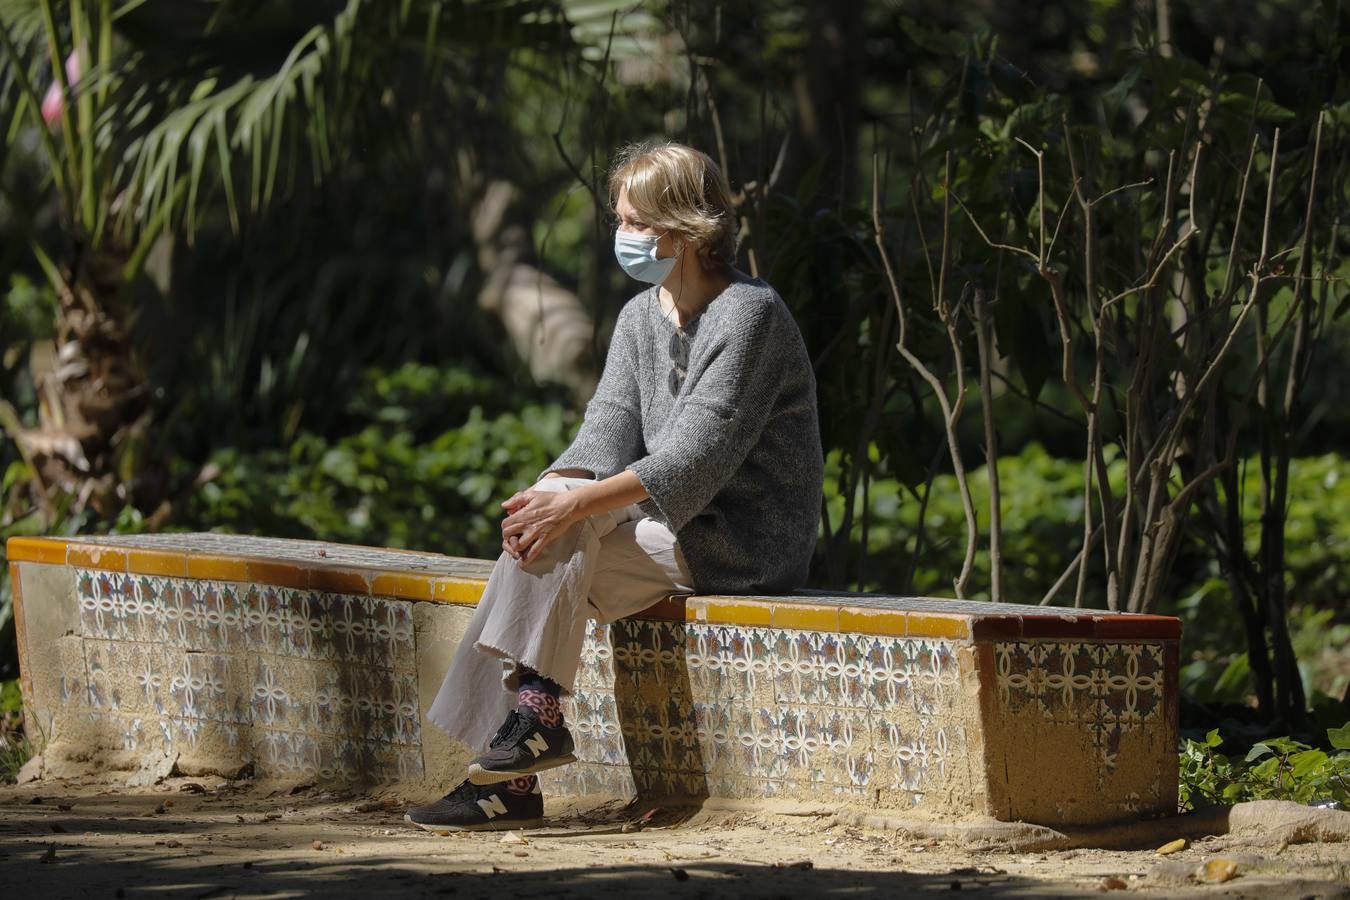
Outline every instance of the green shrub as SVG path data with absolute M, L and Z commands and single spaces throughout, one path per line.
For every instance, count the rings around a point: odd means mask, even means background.
M 1003 536 L 1004 600 L 1036 604 L 1073 557 L 1082 538 L 1081 462 L 1051 457 L 1040 445 L 1032 443 L 1015 456 L 1002 457 L 999 470 L 1002 502 Z M 911 571 L 910 560 L 919 521 L 920 497 L 891 477 L 873 480 L 868 491 L 869 525 L 867 539 L 869 559 L 865 569 L 865 589 L 905 590 L 922 595 L 951 596 L 953 578 L 959 572 L 965 550 L 965 521 L 955 476 L 939 475 L 932 483 L 924 519 L 924 545 L 917 564 Z M 838 492 L 841 465 L 836 452 L 827 457 L 825 494 L 832 523 L 840 523 L 845 500 Z M 969 472 L 970 485 L 982 530 L 981 541 L 987 542 L 989 482 L 985 467 Z M 988 599 L 989 556 L 984 546 L 976 555 L 972 599 Z M 1072 586 L 1057 595 L 1056 603 L 1073 603 Z M 861 522 L 854 524 L 853 542 L 862 543 Z M 1102 604 L 1096 593 L 1088 598 L 1088 605 Z
M 465 373 L 411 366 L 392 372 L 369 372 L 367 389 L 351 401 L 366 426 L 353 433 L 333 439 L 302 431 L 288 447 L 251 450 L 225 446 L 211 457 L 217 473 L 198 490 L 179 526 L 192 530 L 223 531 L 430 550 L 455 555 L 495 557 L 500 550 L 500 501 L 527 484 L 568 444 L 573 423 L 558 405 L 525 405 L 517 412 L 484 413 L 482 401 L 492 401 L 493 388 Z
M 1217 728 L 1208 732 L 1204 741 L 1184 740 L 1180 758 L 1179 803 L 1183 810 L 1218 804 L 1228 804 L 1261 799 L 1279 799 L 1303 803 L 1334 801 L 1344 804 L 1350 803 L 1350 724 L 1326 731 L 1332 753 L 1286 737 L 1270 739 L 1254 744 L 1244 756 L 1228 756 L 1219 751 L 1224 742 Z
M 1290 513 L 1287 543 L 1287 585 L 1292 604 L 1289 626 L 1308 695 L 1342 696 L 1350 682 L 1350 670 L 1343 663 L 1350 651 L 1350 622 L 1345 621 L 1345 600 L 1350 590 L 1350 461 L 1331 454 L 1292 461 L 1290 479 Z M 1082 463 L 1052 456 L 1034 443 L 1000 461 L 1003 528 L 1004 600 L 1037 604 L 1082 544 Z M 877 478 L 868 489 L 867 557 L 862 588 L 951 597 L 953 577 L 961 567 L 965 545 L 965 522 L 954 475 L 942 475 L 933 480 L 925 521 L 924 548 L 912 570 L 911 557 L 919 518 L 920 498 L 893 478 Z M 1182 694 L 1203 704 L 1242 704 L 1250 693 L 1243 623 L 1233 604 L 1229 586 L 1209 551 L 1196 540 L 1184 548 L 1169 590 L 1152 611 L 1179 616 L 1183 620 Z M 826 499 L 831 522 L 837 527 L 845 507 L 838 490 L 841 468 L 838 453 L 827 456 Z M 969 479 L 981 528 L 980 542 L 987 542 L 988 472 L 982 467 L 970 471 Z M 1105 605 L 1098 553 L 1089 562 L 1085 605 L 1095 609 Z M 976 555 L 972 597 L 988 600 L 989 556 L 983 547 Z M 1252 465 L 1244 465 L 1246 520 L 1256 522 L 1259 475 Z M 1124 464 L 1114 458 L 1108 467 L 1118 497 Z M 1055 605 L 1073 605 L 1072 581 L 1055 596 Z M 863 542 L 862 522 L 855 522 L 851 535 L 855 548 Z M 1254 524 L 1246 537 L 1254 553 L 1259 535 Z M 885 462 L 873 447 L 873 464 L 881 469 Z
M 21 768 L 34 753 L 34 747 L 23 733 L 22 698 L 18 680 L 0 681 L 0 782 L 12 782 Z

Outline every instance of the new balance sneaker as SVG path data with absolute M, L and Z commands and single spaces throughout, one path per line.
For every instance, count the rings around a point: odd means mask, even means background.
M 509 712 L 507 719 L 490 744 L 488 752 L 473 761 L 468 768 L 469 781 L 477 785 L 493 784 L 575 762 L 573 738 L 564 726 L 548 727 L 542 724 L 534 711 L 523 706 Z
M 484 831 L 537 826 L 542 823 L 543 800 L 536 780 L 530 793 L 520 794 L 507 790 L 505 785 L 481 786 L 475 785 L 466 780 L 440 800 L 427 805 L 410 808 L 404 818 L 406 822 L 435 833 L 444 834 L 454 831 Z

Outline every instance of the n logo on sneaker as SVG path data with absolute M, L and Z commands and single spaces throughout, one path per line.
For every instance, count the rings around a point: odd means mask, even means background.
M 487 797 L 478 799 L 477 803 L 489 820 L 498 815 L 505 814 L 509 811 L 501 799 L 499 795 L 495 793 Z
M 536 732 L 533 736 L 525 740 L 525 745 L 533 754 L 536 759 L 544 752 L 549 749 L 549 745 L 546 739 L 540 733 Z

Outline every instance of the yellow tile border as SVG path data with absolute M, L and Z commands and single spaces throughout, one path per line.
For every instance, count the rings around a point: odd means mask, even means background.
M 770 615 L 771 627 L 813 631 L 837 632 L 839 628 L 841 611 L 839 607 L 832 606 L 782 603 L 772 605 Z
M 89 538 L 14 537 L 6 543 L 10 563 L 60 564 L 148 575 L 247 582 L 366 596 L 371 595 L 472 606 L 480 601 L 487 579 L 454 575 L 382 570 L 332 562 L 309 563 L 250 556 L 109 546 Z M 682 600 L 684 621 L 801 630 L 969 640 L 980 632 L 970 616 L 807 602 L 782 603 L 778 597 L 690 596 Z M 652 607 L 652 618 L 680 618 L 679 604 L 659 603 Z
M 205 580 L 248 581 L 248 560 L 243 557 L 192 552 L 187 555 L 187 578 Z
M 381 572 L 374 575 L 371 585 L 371 595 L 396 597 L 402 599 L 431 600 L 435 597 L 436 576 L 424 573 L 409 573 Z
M 127 555 L 124 550 L 105 547 L 94 544 L 70 543 L 67 548 L 66 563 L 71 566 L 89 569 L 123 572 L 127 571 Z
M 970 617 L 961 615 L 948 614 L 909 613 L 907 620 L 907 634 L 911 636 L 967 639 L 971 636 Z
M 134 574 L 154 576 L 187 577 L 187 553 L 180 551 L 171 551 L 136 549 L 127 549 L 127 572 Z
M 68 543 L 66 539 L 21 536 L 9 538 L 6 544 L 7 559 L 12 562 L 26 562 L 62 565 L 66 563 Z
M 251 558 L 246 558 L 247 580 L 251 582 L 300 589 L 308 589 L 310 580 L 310 569 L 297 563 Z
M 899 637 L 908 634 L 907 620 L 910 614 L 903 611 L 877 609 L 858 607 L 842 607 L 840 611 L 840 631 L 847 633 L 873 634 Z
M 13 563 L 36 563 L 128 572 L 144 575 L 245 582 L 363 595 L 377 594 L 404 599 L 477 605 L 487 580 L 416 572 L 395 572 L 337 564 L 320 563 L 310 564 L 252 556 L 109 546 L 78 538 L 14 537 L 6 541 L 7 559 Z M 411 555 L 419 551 L 401 551 Z
M 738 602 L 730 598 L 705 599 L 692 596 L 686 603 L 686 621 L 721 624 L 734 624 L 750 626 L 771 626 L 772 604 L 750 600 Z
M 458 577 L 442 576 L 435 579 L 433 599 L 438 602 L 465 605 L 477 605 L 486 585 L 486 580 L 480 581 Z

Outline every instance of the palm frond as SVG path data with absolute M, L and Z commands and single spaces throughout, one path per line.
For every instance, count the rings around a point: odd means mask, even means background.
M 571 39 L 580 47 L 582 57 L 595 63 L 605 59 L 620 61 L 646 58 L 659 49 L 659 39 L 669 33 L 669 29 L 654 16 L 650 9 L 653 4 L 639 0 L 560 0 L 568 22 Z
M 42 78 L 47 69 L 41 9 L 29 0 L 0 0 L 0 75 L 0 126 L 5 128 L 4 148 L 7 152 L 25 126 L 39 125 L 42 142 L 50 159 L 55 160 L 59 153 L 51 134 L 43 127 L 40 94 L 43 84 Z M 68 199 L 68 187 L 61 171 L 52 171 L 58 192 Z M 0 156 L 0 166 L 5 159 Z
M 554 51 L 571 46 L 565 20 L 556 0 L 294 0 L 284 4 L 245 0 L 83 0 L 68 3 L 68 20 L 57 21 L 51 0 L 0 0 L 0 20 L 20 54 L 43 44 L 49 68 L 59 64 L 65 48 L 79 47 L 87 72 L 73 88 L 74 102 L 63 105 L 62 147 L 52 152 L 75 192 L 64 205 L 86 233 L 98 232 L 111 209 L 115 231 L 137 245 L 147 229 L 186 227 L 190 236 L 219 200 L 236 231 L 245 217 L 273 204 L 300 180 L 314 183 L 376 141 L 399 140 L 409 111 L 406 98 L 426 99 L 425 78 L 450 66 L 452 79 L 475 61 L 524 49 Z M 11 118 L 41 123 L 32 104 L 38 85 L 0 107 Z M 21 93 L 8 67 L 0 86 L 0 103 Z

